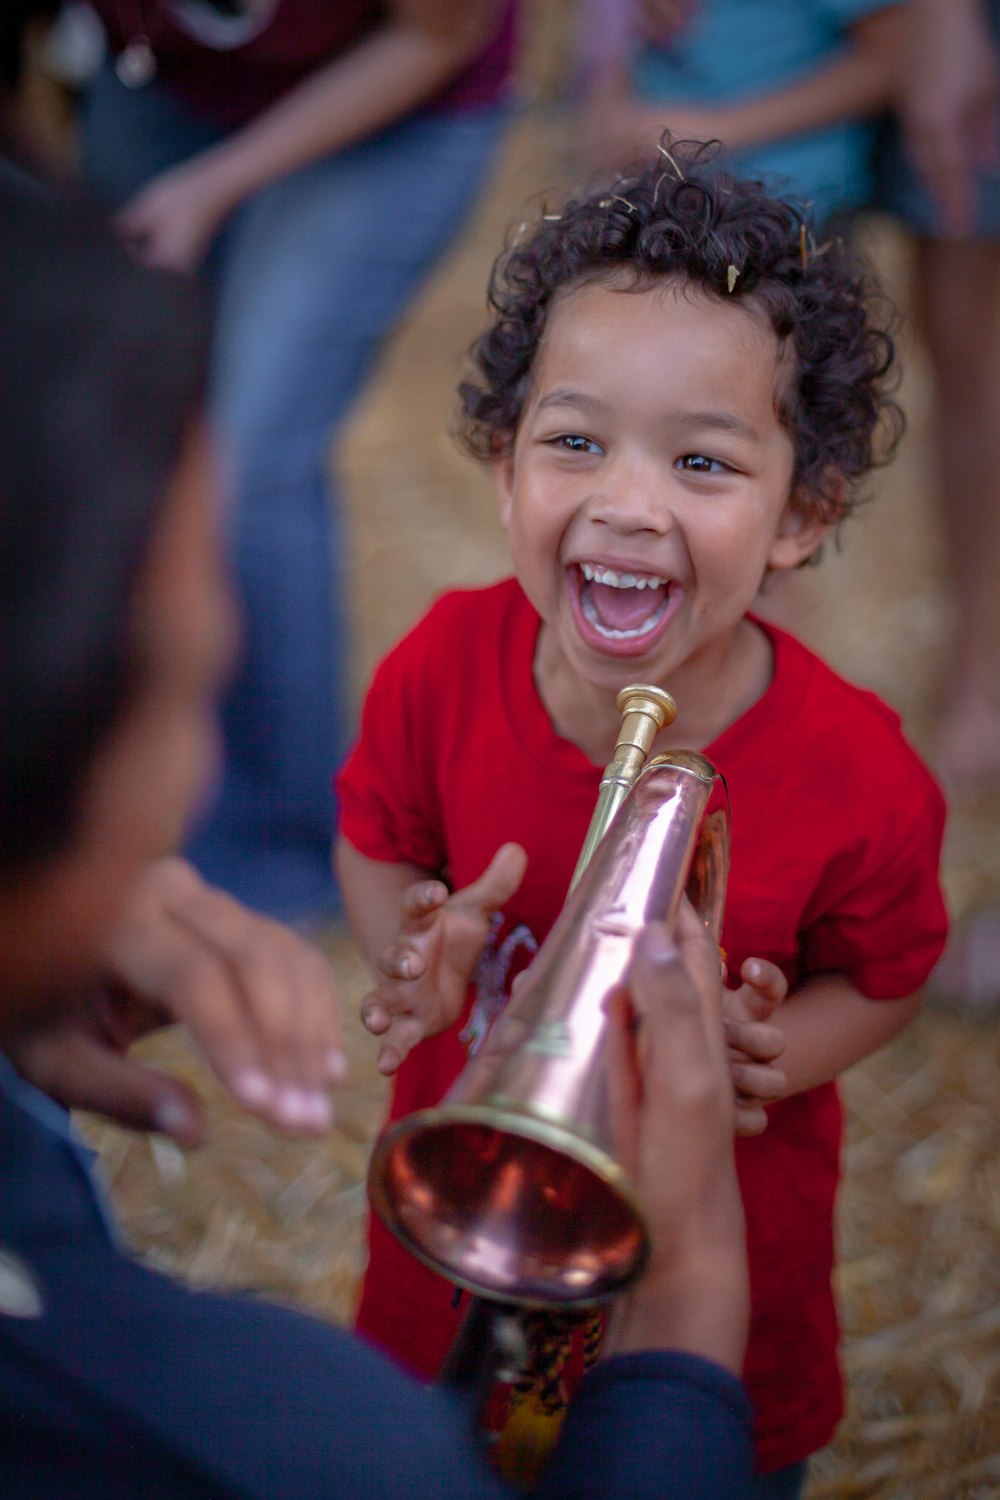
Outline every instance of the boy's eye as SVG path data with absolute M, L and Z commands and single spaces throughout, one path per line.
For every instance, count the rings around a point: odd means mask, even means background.
M 562 434 L 550 440 L 552 446 L 567 451 L 578 453 L 602 453 L 603 449 L 597 442 L 582 435 L 581 434 Z
M 708 474 L 720 474 L 730 472 L 728 465 L 702 454 L 687 454 L 679 458 L 676 462 L 678 468 L 688 472 Z

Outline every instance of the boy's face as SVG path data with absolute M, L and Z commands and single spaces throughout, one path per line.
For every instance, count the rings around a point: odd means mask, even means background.
M 716 659 L 754 599 L 766 570 L 792 568 L 814 549 L 826 528 L 793 509 L 789 502 L 795 452 L 778 416 L 780 346 L 762 317 L 686 285 L 668 284 L 640 293 L 598 284 L 571 289 L 550 313 L 512 453 L 494 466 L 499 499 L 518 579 L 543 620 L 548 658 L 598 688 L 616 691 L 625 681 L 645 679 L 669 686 L 677 671 Z

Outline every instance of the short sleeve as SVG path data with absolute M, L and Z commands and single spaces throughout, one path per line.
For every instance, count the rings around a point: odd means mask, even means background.
M 427 619 L 387 656 L 376 672 L 364 704 L 359 737 L 336 780 L 339 831 L 358 852 L 373 860 L 411 864 L 434 873 L 443 868 L 445 858 L 435 782 L 435 754 L 430 738 L 433 719 L 432 686 L 428 680 Z
M 944 799 L 932 778 L 915 759 L 908 789 L 896 787 L 894 797 L 883 798 L 886 826 L 871 829 L 864 845 L 845 852 L 842 864 L 854 874 L 822 917 L 805 927 L 802 938 L 803 967 L 806 972 L 836 971 L 845 974 L 861 993 L 872 999 L 903 998 L 921 988 L 942 953 L 949 925 L 938 874 L 945 819 Z M 839 882 L 838 859 L 827 872 L 824 885 Z

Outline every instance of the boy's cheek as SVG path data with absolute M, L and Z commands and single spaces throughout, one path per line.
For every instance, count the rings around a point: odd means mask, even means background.
M 514 470 L 513 455 L 493 460 L 492 469 L 500 519 L 505 528 L 509 530 L 513 500 Z

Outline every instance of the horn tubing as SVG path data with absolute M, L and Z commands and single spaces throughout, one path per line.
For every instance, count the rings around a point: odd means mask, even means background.
M 613 1295 L 638 1273 L 647 1252 L 648 1238 L 641 1206 L 615 1153 L 604 1046 L 608 1020 L 607 999 L 625 983 L 636 937 L 650 917 L 672 921 L 685 888 L 690 890 L 715 937 L 719 937 L 728 857 L 728 796 L 713 766 L 697 752 L 677 751 L 652 759 L 629 789 L 611 832 L 594 843 L 594 854 L 514 996 L 440 1106 L 397 1122 L 384 1133 L 372 1158 L 368 1184 L 373 1205 L 391 1231 L 426 1264 L 479 1295 L 535 1306 L 586 1305 Z M 635 737 L 623 734 L 614 762 L 616 791 L 622 761 L 635 762 Z M 651 744 L 657 728 L 643 708 L 638 732 Z

